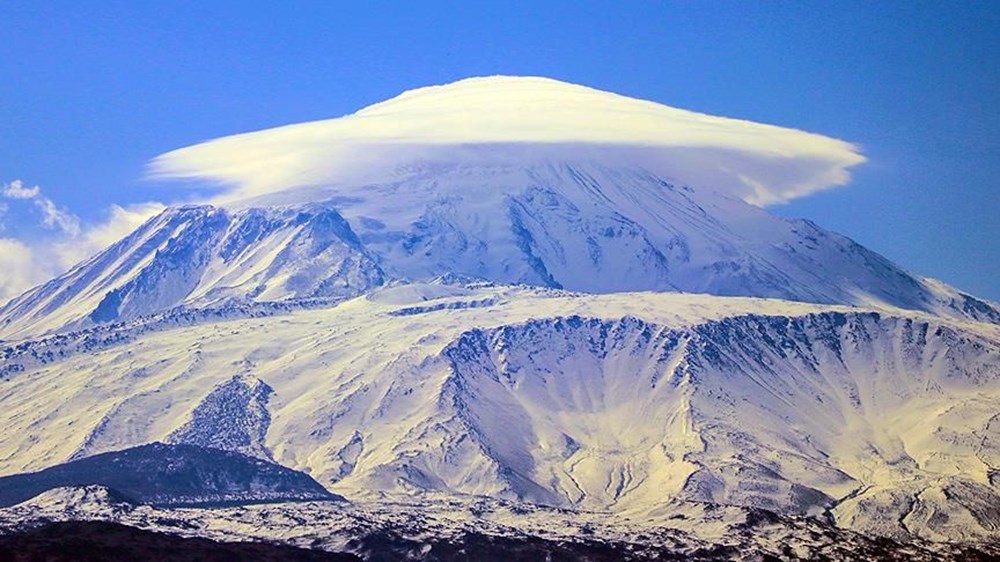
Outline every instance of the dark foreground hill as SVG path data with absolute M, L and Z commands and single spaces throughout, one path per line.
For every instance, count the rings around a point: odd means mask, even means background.
M 34 473 L 12 475 L 0 478 L 0 506 L 10 506 L 27 500 L 50 489 L 93 485 L 102 486 L 118 493 L 124 500 L 163 506 L 235 504 L 280 501 L 337 500 L 342 498 L 328 492 L 308 475 L 271 462 L 237 453 L 192 445 L 154 443 L 128 449 L 100 454 L 59 465 Z

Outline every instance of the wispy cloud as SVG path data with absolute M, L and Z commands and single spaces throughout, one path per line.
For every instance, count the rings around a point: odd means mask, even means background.
M 538 151 L 555 151 L 559 146 L 615 148 L 607 154 L 616 159 L 632 148 L 632 159 L 654 172 L 682 183 L 729 193 L 759 205 L 775 204 L 848 182 L 850 168 L 866 160 L 855 145 L 837 139 L 793 129 L 697 113 L 543 78 L 494 77 L 469 79 L 446 85 L 416 89 L 348 116 L 221 138 L 164 154 L 150 164 L 154 177 L 205 179 L 219 183 L 228 198 L 250 197 L 300 187 L 350 181 L 372 181 L 430 153 L 442 159 L 460 145 L 529 146 Z
M 13 200 L 27 200 L 32 202 L 41 214 L 41 223 L 46 229 L 57 230 L 69 236 L 77 236 L 80 232 L 80 219 L 67 210 L 59 207 L 49 198 L 43 195 L 40 186 L 26 187 L 22 180 L 16 179 L 4 185 L 0 193 L 5 198 Z
M 61 239 L 52 245 L 53 250 L 59 269 L 64 270 L 96 254 L 132 232 L 148 219 L 164 210 L 165 206 L 158 202 L 147 202 L 128 206 L 111 205 L 107 210 L 103 221 L 95 224 L 87 225 L 78 235 Z
M 0 193 L 5 197 L 11 199 L 33 199 L 40 196 L 41 192 L 40 187 L 36 186 L 28 188 L 24 186 L 23 182 L 20 180 L 15 180 L 5 185 Z
M 27 187 L 22 180 L 14 180 L 0 187 L 0 196 L 15 204 L 33 205 L 39 214 L 39 226 L 49 234 L 27 240 L 0 236 L 0 305 L 24 291 L 65 271 L 77 263 L 90 257 L 131 232 L 147 219 L 163 210 L 163 204 L 152 202 L 128 206 L 112 205 L 106 212 L 104 220 L 91 224 L 85 223 L 76 216 L 44 195 L 40 186 Z M 0 202 L 0 233 L 4 230 L 3 218 L 8 208 L 8 203 Z
M 80 232 L 80 219 L 65 209 L 60 209 L 51 199 L 40 197 L 33 200 L 36 206 L 42 212 L 42 224 L 47 228 L 52 229 L 56 229 L 70 236 L 77 236 Z

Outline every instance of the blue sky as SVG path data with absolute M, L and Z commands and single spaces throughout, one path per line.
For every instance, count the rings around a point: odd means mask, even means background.
M 772 208 L 779 214 L 804 217 L 849 236 L 918 273 L 936 277 L 981 296 L 1000 300 L 1000 196 L 997 189 L 1000 176 L 1000 32 L 1000 2 L 477 2 L 86 2 L 52 1 L 0 3 L 5 38 L 0 43 L 0 183 L 20 178 L 28 187 L 36 185 L 59 208 L 87 223 L 102 221 L 111 205 L 176 199 L 172 186 L 141 179 L 146 162 L 158 154 L 206 139 L 279 125 L 339 116 L 415 87 L 492 74 L 542 75 L 698 111 L 809 130 L 860 144 L 870 161 L 855 169 L 852 184 Z M 0 237 L 31 239 L 54 234 L 38 226 L 40 208 L 11 201 Z

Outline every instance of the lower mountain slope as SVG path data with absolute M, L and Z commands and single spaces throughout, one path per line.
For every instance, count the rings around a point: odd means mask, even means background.
M 868 310 L 771 300 L 654 293 L 587 295 L 548 289 L 488 285 L 411 284 L 388 287 L 328 308 L 304 309 L 267 317 L 170 324 L 151 332 L 142 323 L 18 344 L 3 350 L 5 379 L 0 383 L 0 473 L 12 474 L 156 441 L 224 447 L 304 471 L 329 490 L 351 497 L 438 492 L 454 497 L 477 495 L 577 509 L 599 509 L 641 519 L 667 512 L 680 501 L 728 505 L 822 518 L 874 535 L 977 542 L 998 539 L 1000 494 L 1000 329 L 996 325 L 948 320 L 895 309 Z
M 76 530 L 107 529 L 111 535 L 143 537 L 146 530 L 175 536 L 164 544 L 186 546 L 181 537 L 195 537 L 223 543 L 242 542 L 246 547 L 239 555 L 253 556 L 258 543 L 269 543 L 361 557 L 365 560 L 440 562 L 479 560 L 628 561 L 697 561 L 824 560 L 832 562 L 853 562 L 857 560 L 893 560 L 913 562 L 988 562 L 1000 555 L 1000 545 L 930 542 L 917 539 L 902 541 L 860 534 L 812 517 L 776 514 L 762 509 L 681 502 L 664 514 L 632 521 L 615 513 L 561 509 L 478 497 L 443 497 L 432 493 L 395 500 L 380 498 L 349 503 L 317 502 L 253 505 L 207 509 L 167 508 L 118 502 L 103 489 L 91 487 L 80 489 L 59 489 L 9 508 L 0 508 L 0 556 L 6 544 L 34 546 L 39 535 L 50 535 L 53 521 L 64 535 L 44 542 L 54 549 L 74 542 L 87 549 L 96 540 Z M 150 559 L 157 553 L 143 549 L 148 544 L 141 540 L 133 546 L 138 559 Z

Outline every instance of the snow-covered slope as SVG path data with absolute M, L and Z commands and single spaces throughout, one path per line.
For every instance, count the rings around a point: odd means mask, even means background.
M 650 293 L 590 295 L 521 287 L 420 284 L 392 287 L 328 308 L 263 318 L 203 323 L 129 336 L 129 326 L 20 345 L 4 351 L 9 373 L 0 390 L 0 421 L 8 430 L 0 439 L 3 473 L 38 469 L 73 458 L 181 436 L 204 445 L 203 436 L 220 436 L 211 445 L 261 454 L 309 475 L 344 496 L 431 490 L 452 494 L 478 494 L 568 507 L 610 509 L 624 513 L 654 513 L 673 500 L 703 501 L 833 517 L 848 526 L 892 536 L 969 539 L 995 538 L 997 518 L 981 506 L 999 502 L 996 411 L 1000 411 L 1000 328 L 991 324 L 953 322 L 899 310 L 878 312 L 780 301 Z
M 410 166 L 396 182 L 336 189 L 343 198 L 337 205 L 367 247 L 393 276 L 420 280 L 451 272 L 506 283 L 526 283 L 596 293 L 651 290 L 781 298 L 808 302 L 894 306 L 986 321 L 1000 321 L 996 306 L 911 274 L 852 241 L 802 220 L 785 220 L 735 198 L 712 191 L 677 186 L 639 167 L 612 167 L 593 161 L 539 162 L 528 159 L 470 166 L 444 163 Z M 503 150 L 495 147 L 490 152 L 496 159 Z

